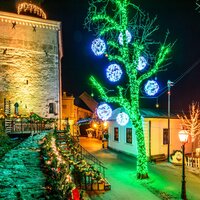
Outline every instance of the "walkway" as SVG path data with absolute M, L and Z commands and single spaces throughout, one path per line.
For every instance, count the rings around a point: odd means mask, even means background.
M 21 199 L 26 200 L 36 200 L 34 199 L 40 200 L 44 199 L 45 187 L 45 178 L 40 168 L 40 163 L 39 142 L 45 135 L 45 133 L 41 133 L 41 134 L 28 138 L 15 148 L 8 152 L 3 158 L 0 163 L 0 199 L 11 200 L 17 200 Z
M 180 199 L 181 181 L 181 167 L 172 165 L 167 163 L 153 164 L 149 164 L 149 171 L 150 179 L 146 180 L 137 180 L 136 175 L 136 159 L 132 157 L 128 156 L 124 154 L 115 152 L 108 149 L 102 149 L 101 141 L 93 138 L 80 138 L 80 144 L 86 149 L 93 154 L 99 159 L 103 162 L 108 169 L 106 172 L 106 177 L 111 185 L 111 190 L 106 192 L 102 194 L 94 194 L 89 197 L 93 200 L 149 200 L 166 199 L 164 200 L 172 199 L 170 200 Z M 200 200 L 199 192 L 200 186 L 200 177 L 187 172 L 186 177 L 187 194 L 188 200 Z

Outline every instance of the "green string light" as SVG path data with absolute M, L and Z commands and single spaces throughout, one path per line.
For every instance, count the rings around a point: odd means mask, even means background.
M 112 97 L 108 92 L 96 78 L 92 75 L 89 79 L 95 89 L 96 88 L 103 100 L 108 103 L 117 103 L 119 106 L 124 107 L 125 111 L 129 116 L 130 120 L 135 128 L 136 134 L 138 152 L 137 159 L 137 177 L 140 179 L 148 178 L 148 172 L 146 150 L 144 133 L 140 111 L 140 89 L 145 80 L 158 73 L 167 58 L 173 44 L 164 44 L 160 46 L 157 53 L 149 51 L 156 48 L 151 46 L 158 44 L 158 42 L 154 42 L 150 37 L 159 27 L 154 25 L 155 19 L 151 20 L 148 15 L 146 15 L 135 5 L 129 2 L 131 0 L 112 0 L 106 1 L 102 0 L 91 0 L 88 12 L 88 15 L 85 20 L 85 25 L 90 31 L 92 27 L 97 36 L 101 36 L 106 40 L 107 48 L 105 54 L 108 60 L 118 62 L 122 68 L 123 73 L 127 75 L 127 79 L 126 89 L 120 85 L 116 86 L 116 94 Z M 139 58 L 143 55 L 151 55 L 151 61 L 148 62 L 148 68 L 144 72 L 137 70 Z M 118 39 L 119 35 L 121 34 L 122 41 L 128 41 L 127 40 L 127 30 L 134 33 L 134 36 L 129 43 L 127 42 L 123 42 L 123 45 L 120 45 Z M 135 16 L 129 16 L 134 14 L 131 10 L 131 8 L 135 11 Z

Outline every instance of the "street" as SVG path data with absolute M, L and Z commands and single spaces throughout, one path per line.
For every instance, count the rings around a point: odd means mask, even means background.
M 124 199 L 129 200 L 145 200 L 168 199 L 180 199 L 182 174 L 181 166 L 175 166 L 169 163 L 165 162 L 157 164 L 149 163 L 149 179 L 143 180 L 137 180 L 136 175 L 136 158 L 117 152 L 107 149 L 103 149 L 101 141 L 94 138 L 88 138 L 80 137 L 80 144 L 91 153 L 104 163 L 107 169 L 106 173 L 106 177 L 108 181 L 111 185 L 111 190 L 106 192 L 102 194 L 93 194 L 89 196 L 93 200 L 120 200 Z M 200 176 L 195 175 L 190 172 L 186 171 L 186 184 L 187 196 L 188 200 L 200 200 L 199 189 L 200 191 Z

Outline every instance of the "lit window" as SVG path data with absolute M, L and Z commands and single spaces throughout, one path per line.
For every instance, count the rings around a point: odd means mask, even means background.
M 132 144 L 132 128 L 126 128 L 126 143 Z
M 114 141 L 119 141 L 119 131 L 118 127 L 114 127 Z

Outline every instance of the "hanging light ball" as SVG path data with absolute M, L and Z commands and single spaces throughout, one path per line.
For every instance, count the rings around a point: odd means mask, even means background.
M 141 71 L 142 70 L 145 68 L 146 68 L 147 64 L 148 64 L 147 60 L 144 56 L 140 56 L 138 61 L 137 70 Z
M 129 119 L 129 116 L 124 112 L 122 112 L 118 114 L 116 118 L 117 123 L 122 126 L 124 126 L 128 123 Z
M 106 49 L 106 45 L 104 41 L 102 39 L 98 38 L 96 39 L 92 42 L 91 48 L 94 53 L 96 56 L 100 56 L 100 55 L 104 54 L 104 53 Z
M 131 33 L 127 30 L 126 31 L 126 42 L 129 43 L 130 43 L 130 42 L 132 38 L 132 37 Z M 123 45 L 123 35 L 124 34 L 120 33 L 118 39 L 120 45 Z
M 122 75 L 122 71 L 119 65 L 115 64 L 110 64 L 112 65 L 109 65 L 106 71 L 106 75 L 109 80 L 109 81 L 114 82 L 115 82 L 119 81 Z
M 100 119 L 105 121 L 106 120 L 111 117 L 112 113 L 112 109 L 111 108 L 107 103 L 105 103 L 101 104 L 100 106 L 98 106 L 97 110 L 97 114 Z
M 153 80 L 148 80 L 146 84 L 145 85 L 144 89 L 146 94 L 150 96 L 154 96 L 158 91 L 159 90 L 159 86 L 157 82 Z

